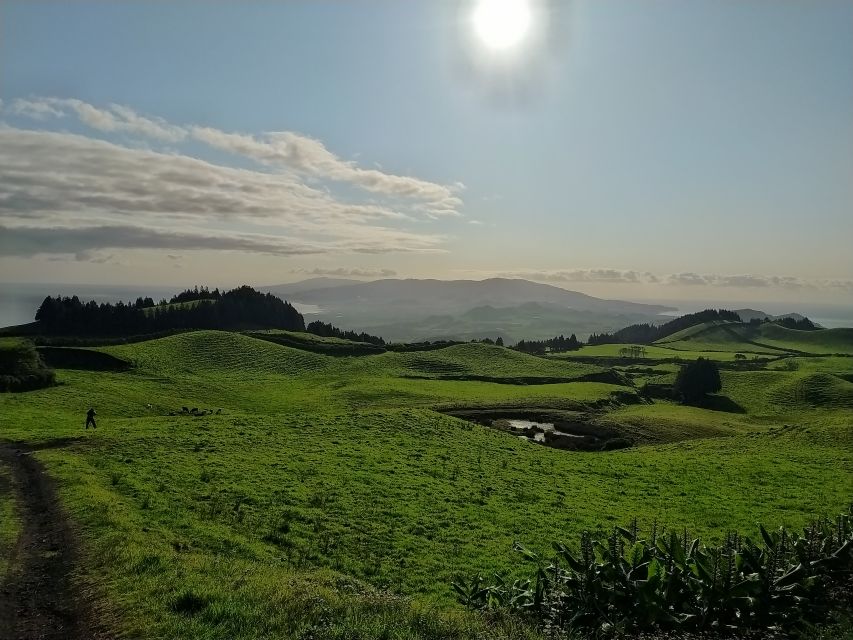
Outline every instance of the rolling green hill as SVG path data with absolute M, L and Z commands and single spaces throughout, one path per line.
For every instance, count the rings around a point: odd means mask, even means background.
M 842 354 L 853 355 L 853 329 L 842 328 L 807 331 L 789 329 L 773 323 L 765 323 L 757 325 L 729 322 L 710 322 L 693 326 L 659 340 L 654 344 L 672 349 L 719 351 L 734 351 L 754 353 L 779 354 L 786 352 L 810 354 Z
M 262 374 L 275 374 L 296 376 L 318 371 L 328 367 L 333 361 L 326 357 L 303 350 L 287 347 L 237 333 L 221 331 L 197 331 L 179 334 L 151 341 L 119 346 L 100 348 L 105 352 L 135 363 L 137 367 L 152 372 L 194 372 L 221 373 L 230 376 L 247 377 Z
M 427 352 L 393 353 L 386 354 L 381 360 L 400 375 L 415 377 L 454 379 L 479 379 L 529 381 L 543 380 L 566 381 L 604 372 L 604 368 L 594 365 L 546 359 L 487 344 L 467 343 Z
M 816 354 L 842 354 L 853 355 L 853 328 L 843 328 L 825 329 L 813 331 L 801 331 L 789 329 L 772 323 L 761 324 L 757 333 L 751 336 L 752 340 L 775 348 L 796 350 Z
M 335 357 L 315 352 L 318 345 L 338 344 L 333 340 L 308 338 L 297 348 L 238 333 L 197 331 L 137 343 L 92 349 L 132 364 L 127 371 L 58 368 L 58 386 L 24 393 L 0 394 L 1 439 L 38 445 L 33 454 L 57 482 L 62 504 L 82 536 L 80 584 L 95 584 L 104 623 L 115 636 L 235 639 L 266 637 L 454 639 L 541 637 L 521 623 L 472 617 L 455 604 L 448 584 L 457 575 L 502 573 L 512 579 L 528 567 L 511 549 L 515 540 L 543 552 L 553 539 L 573 543 L 582 530 L 595 530 L 638 517 L 642 526 L 671 526 L 718 540 L 729 530 L 754 531 L 754 522 L 800 526 L 815 516 L 835 513 L 847 507 L 853 450 L 838 444 L 851 438 L 851 357 L 790 356 L 722 371 L 723 389 L 712 410 L 660 401 L 641 402 L 634 387 L 582 380 L 608 371 L 593 356 L 613 357 L 603 346 L 589 353 L 590 361 L 536 357 L 495 346 L 467 343 L 430 351 Z M 562 451 L 441 413 L 457 407 L 492 409 L 532 416 L 561 412 L 590 427 L 608 427 L 636 444 L 620 451 Z M 649 349 L 655 353 L 695 355 L 676 346 L 715 345 L 703 354 L 729 363 L 743 344 L 722 326 L 710 326 Z M 678 364 L 647 367 L 646 377 L 674 378 Z M 83 431 L 85 410 L 98 409 L 98 431 Z M 12 521 L 0 529 L 0 554 L 17 531 Z M 0 490 L 0 515 L 15 514 Z M 182 407 L 215 410 L 202 416 L 183 413 Z M 15 570 L 9 560 L 0 559 L 0 572 Z
M 828 373 L 805 373 L 774 387 L 769 393 L 775 402 L 787 406 L 806 405 L 816 407 L 836 407 L 840 409 L 850 409 L 853 405 L 853 383 Z

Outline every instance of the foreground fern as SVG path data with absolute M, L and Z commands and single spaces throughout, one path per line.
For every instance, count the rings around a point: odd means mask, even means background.
M 510 583 L 498 576 L 490 583 L 477 576 L 452 583 L 459 601 L 471 609 L 511 611 L 529 617 L 549 629 L 584 629 L 604 636 L 623 631 L 664 630 L 731 633 L 752 630 L 792 630 L 827 619 L 831 610 L 844 602 L 853 572 L 853 508 L 849 514 L 813 523 L 800 534 L 783 528 L 770 532 L 760 526 L 761 544 L 731 533 L 722 545 L 714 547 L 673 532 L 665 533 L 653 528 L 648 539 L 639 539 L 635 521 L 630 528 L 617 527 L 609 537 L 596 540 L 586 531 L 582 536 L 579 549 L 574 553 L 561 543 L 554 544 L 556 555 L 549 561 L 516 543 L 515 549 L 538 566 L 531 578 Z

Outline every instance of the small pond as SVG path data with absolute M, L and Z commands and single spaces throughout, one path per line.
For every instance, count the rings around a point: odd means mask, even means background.
M 555 424 L 551 422 L 539 422 L 530 420 L 518 419 L 510 419 L 506 422 L 513 431 L 523 431 L 518 435 L 520 437 L 542 443 L 546 442 L 545 432 L 570 437 L 583 438 L 582 434 L 571 433 L 563 431 L 555 427 Z
M 541 445 L 565 450 L 600 451 L 630 447 L 633 443 L 612 426 L 600 424 L 589 415 L 578 412 L 564 412 L 543 411 L 473 408 L 448 410 L 446 413 Z

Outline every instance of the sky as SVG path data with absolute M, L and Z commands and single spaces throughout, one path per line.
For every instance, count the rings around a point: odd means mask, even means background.
M 524 277 L 604 297 L 853 303 L 853 3 L 849 0 L 597 0 L 565 2 L 530 0 L 291 2 L 53 2 L 4 0 L 0 10 L 0 282 L 184 285 L 272 284 L 319 276 L 459 278 Z M 482 20 L 503 3 L 523 12 L 528 28 Z

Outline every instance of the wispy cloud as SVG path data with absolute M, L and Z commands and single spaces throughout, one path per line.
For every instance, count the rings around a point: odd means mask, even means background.
M 817 280 L 811 281 L 797 277 L 785 276 L 774 276 L 747 274 L 733 275 L 707 274 L 699 274 L 691 272 L 668 274 L 665 279 L 665 283 L 677 285 L 729 287 L 740 288 L 757 288 L 774 287 L 790 289 L 796 289 L 819 286 L 826 286 L 826 281 Z
M 391 269 L 349 268 L 340 267 L 338 268 L 319 268 L 307 269 L 303 268 L 293 269 L 291 273 L 317 276 L 354 277 L 370 277 L 385 278 L 397 276 L 397 272 Z
M 500 274 L 504 277 L 522 278 L 547 282 L 608 283 L 655 283 L 659 281 L 653 273 L 630 270 L 624 270 L 608 268 L 594 268 L 592 269 L 552 270 L 538 271 L 527 271 L 507 272 Z
M 3 112 L 36 119 L 76 117 L 89 127 L 102 132 L 133 134 L 151 142 L 155 148 L 144 148 L 73 133 L 0 127 L 0 221 L 3 225 L 0 255 L 84 255 L 101 250 L 142 248 L 172 250 L 230 250 L 283 256 L 337 253 L 439 252 L 446 238 L 422 225 L 443 211 L 457 213 L 462 201 L 455 195 L 457 188 L 358 167 L 338 159 L 318 141 L 288 133 L 267 134 L 238 153 L 257 162 L 256 170 L 216 164 L 157 145 L 199 138 L 199 128 L 176 126 L 160 119 L 141 116 L 120 104 L 101 109 L 74 99 L 44 98 L 12 101 Z M 345 181 L 375 194 L 368 199 L 338 195 L 327 182 Z M 240 134 L 223 134 L 226 140 L 240 140 Z
M 85 260 L 89 253 L 107 247 L 116 249 L 215 250 L 245 251 L 285 256 L 318 254 L 324 252 L 324 248 L 307 243 L 279 237 L 244 234 L 236 235 L 214 235 L 197 232 L 169 230 L 165 232 L 146 227 L 127 225 L 103 225 L 80 227 L 54 227 L 0 226 L 0 254 L 14 256 L 29 256 L 39 254 L 74 254 L 76 259 Z
M 523 278 L 542 282 L 559 283 L 579 283 L 624 284 L 732 288 L 778 288 L 792 290 L 800 289 L 831 288 L 846 290 L 853 290 L 853 281 L 840 279 L 807 279 L 790 276 L 744 274 L 729 275 L 725 274 L 702 274 L 691 272 L 684 272 L 660 275 L 645 271 L 603 268 L 591 269 L 537 270 L 502 272 L 495 274 L 504 277 Z
M 449 187 L 411 177 L 389 174 L 376 169 L 359 168 L 353 162 L 345 162 L 332 153 L 318 140 L 290 132 L 278 132 L 266 133 L 261 137 L 226 132 L 204 127 L 192 127 L 190 131 L 193 138 L 221 150 L 251 159 L 265 165 L 290 169 L 301 173 L 355 185 L 368 191 L 394 197 L 419 199 L 425 202 L 426 210 L 433 215 L 458 215 L 458 209 L 462 203 L 456 193 L 462 186 Z
M 102 132 L 130 134 L 163 142 L 175 143 L 190 139 L 268 167 L 337 182 L 347 183 L 367 191 L 388 197 L 417 201 L 416 207 L 431 216 L 458 215 L 463 202 L 458 194 L 465 187 L 460 183 L 444 185 L 410 176 L 396 175 L 379 170 L 362 168 L 352 161 L 342 160 L 317 139 L 290 131 L 268 132 L 257 135 L 229 132 L 205 126 L 171 124 L 162 119 L 140 115 L 130 107 L 113 104 L 101 108 L 76 99 L 44 97 L 13 100 L 9 112 L 42 121 L 50 117 L 76 116 L 86 126 Z

